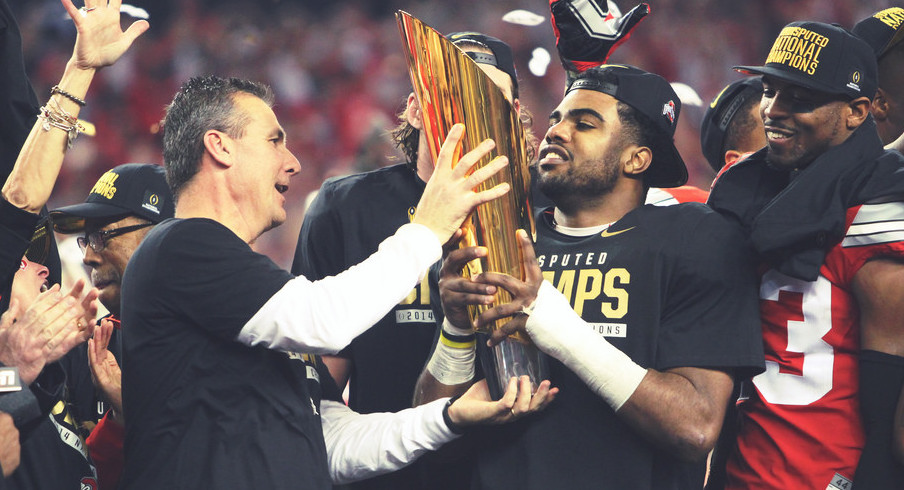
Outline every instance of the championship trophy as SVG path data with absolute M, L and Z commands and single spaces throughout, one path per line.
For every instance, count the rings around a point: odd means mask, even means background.
M 514 232 L 520 228 L 535 236 L 534 223 L 528 198 L 530 181 L 526 143 L 519 115 L 500 89 L 469 56 L 438 32 L 407 13 L 398 10 L 397 17 L 413 87 L 423 115 L 423 128 L 432 158 L 436 160 L 444 138 L 455 123 L 464 123 L 466 130 L 454 161 L 489 137 L 497 143 L 494 152 L 484 157 L 474 168 L 488 164 L 497 155 L 508 156 L 509 166 L 485 182 L 477 190 L 489 189 L 502 182 L 510 183 L 511 191 L 502 197 L 479 206 L 463 223 L 464 234 L 460 247 L 480 245 L 488 249 L 488 257 L 471 261 L 462 273 L 471 276 L 487 271 L 501 272 L 524 280 L 520 249 Z M 530 375 L 534 392 L 542 380 L 548 378 L 545 358 L 526 336 L 519 334 L 511 336 L 493 348 L 486 348 L 486 336 L 509 320 L 503 319 L 478 332 L 478 352 L 491 394 L 496 399 L 501 398 L 512 376 Z M 511 296 L 500 288 L 492 305 L 472 306 L 469 311 L 472 320 L 488 308 L 511 301 Z

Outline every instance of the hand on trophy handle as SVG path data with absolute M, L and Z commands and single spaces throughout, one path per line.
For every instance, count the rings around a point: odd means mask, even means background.
M 443 311 L 450 324 L 458 328 L 467 329 L 473 328 L 468 309 L 468 305 L 488 305 L 492 303 L 497 289 L 495 286 L 484 284 L 462 276 L 462 269 L 472 260 L 487 256 L 487 249 L 483 247 L 467 247 L 449 251 L 444 260 L 440 271 L 439 288 Z
M 517 332 L 525 332 L 525 326 L 529 311 L 537 297 L 538 292 L 543 280 L 542 273 L 537 262 L 531 239 L 524 230 L 518 230 L 517 235 L 522 258 L 522 264 L 525 275 L 524 281 L 506 274 L 487 272 L 481 274 L 475 278 L 476 281 L 501 288 L 509 292 L 512 297 L 512 301 L 489 309 L 481 314 L 477 320 L 477 329 L 503 318 L 513 317 L 511 321 L 493 331 L 489 342 L 490 346 L 496 345 L 507 337 Z
M 464 427 L 478 425 L 494 425 L 510 422 L 516 419 L 545 409 L 555 398 L 560 389 L 550 387 L 550 381 L 546 380 L 542 381 L 533 396 L 530 378 L 526 375 L 519 378 L 512 377 L 509 381 L 506 391 L 500 400 L 492 402 L 486 379 L 474 384 L 458 399 L 449 408 L 449 417 L 455 425 Z
M 439 152 L 433 173 L 427 184 L 422 197 L 417 206 L 417 211 L 413 221 L 426 226 L 432 230 L 442 243 L 446 243 L 474 208 L 479 205 L 502 196 L 510 190 L 510 184 L 502 183 L 484 191 L 474 192 L 475 188 L 508 165 L 508 159 L 501 155 L 468 175 L 473 166 L 496 146 L 492 140 L 485 140 L 473 150 L 463 155 L 456 164 L 454 159 L 464 134 L 464 124 L 455 124 L 447 136 Z

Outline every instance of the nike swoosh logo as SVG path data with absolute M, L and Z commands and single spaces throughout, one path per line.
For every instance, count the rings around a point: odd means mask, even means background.
M 610 232 L 608 229 L 601 232 L 601 237 L 611 237 L 631 230 L 635 228 L 636 227 L 633 227 L 613 232 Z

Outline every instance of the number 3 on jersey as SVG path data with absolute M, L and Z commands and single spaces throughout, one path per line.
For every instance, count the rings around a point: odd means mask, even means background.
M 780 405 L 807 405 L 820 399 L 831 390 L 833 378 L 834 348 L 822 338 L 830 331 L 832 323 L 830 303 L 831 299 L 831 283 L 822 275 L 813 283 L 789 277 L 772 269 L 763 276 L 760 293 L 762 303 L 763 331 L 766 354 L 766 371 L 753 378 L 753 383 L 767 402 Z

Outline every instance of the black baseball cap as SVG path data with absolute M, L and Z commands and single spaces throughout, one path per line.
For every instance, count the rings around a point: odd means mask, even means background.
M 26 249 L 25 256 L 29 261 L 41 264 L 47 266 L 47 260 L 50 254 L 53 242 L 53 236 L 51 228 L 50 219 L 46 217 L 40 219 L 35 228 L 28 248 Z
M 894 7 L 877 12 L 871 16 L 858 22 L 852 29 L 852 33 L 870 45 L 877 59 L 879 59 L 904 38 L 904 29 L 900 29 L 904 23 L 904 8 Z
M 84 230 L 85 220 L 90 218 L 113 219 L 134 215 L 156 223 L 174 216 L 174 201 L 170 190 L 166 182 L 164 168 L 160 165 L 131 163 L 115 167 L 102 175 L 91 190 L 84 203 L 63 207 L 50 212 L 54 230 L 61 233 L 77 233 Z
M 838 25 L 807 21 L 791 23 L 784 27 L 774 43 L 764 66 L 735 66 L 734 69 L 743 73 L 767 75 L 797 85 L 827 93 L 847 95 L 852 98 L 867 97 L 872 100 L 877 88 L 877 68 L 876 57 L 868 44 Z
M 742 107 L 753 98 L 760 99 L 763 91 L 763 85 L 760 77 L 747 77 L 733 82 L 728 85 L 715 97 L 706 110 L 701 125 L 701 145 L 703 154 L 713 169 L 718 172 L 725 165 L 724 152 L 725 140 L 729 126 Z
M 629 65 L 616 65 L 612 64 L 592 68 L 581 73 L 568 86 L 566 93 L 576 90 L 593 90 L 607 94 L 630 106 L 650 119 L 663 135 L 667 136 L 669 143 L 666 155 L 654 155 L 651 165 L 645 173 L 645 181 L 649 186 L 665 188 L 683 186 L 688 180 L 687 168 L 674 143 L 674 135 L 681 107 L 681 102 L 669 83 L 663 77 Z
M 513 98 L 518 98 L 518 81 L 514 63 L 513 53 L 511 47 L 506 43 L 497 38 L 480 33 L 471 31 L 449 33 L 446 37 L 454 44 L 467 40 L 484 46 L 494 54 L 472 52 L 464 51 L 468 56 L 478 63 L 488 64 L 494 66 L 509 75 L 512 81 L 512 94 Z

